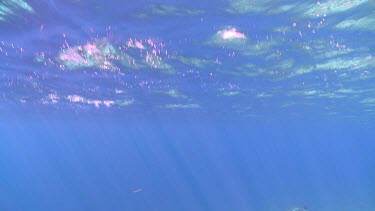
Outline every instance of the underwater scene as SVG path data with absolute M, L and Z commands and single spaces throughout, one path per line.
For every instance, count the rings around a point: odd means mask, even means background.
M 375 0 L 189 0 L 0 0 L 0 211 L 95 211 L 354 211 L 375 211 Z

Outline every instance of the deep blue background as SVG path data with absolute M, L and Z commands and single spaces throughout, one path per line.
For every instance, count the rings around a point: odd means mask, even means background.
M 146 118 L 130 118 L 126 120 L 109 120 L 105 118 L 62 118 L 58 120 L 35 119 L 31 120 L 15 119 L 1 123 L 0 159 L 1 163 L 0 178 L 0 204 L 2 210 L 259 210 L 286 210 L 296 206 L 305 206 L 311 210 L 371 210 L 374 205 L 375 184 L 373 128 L 363 123 L 333 122 L 309 123 L 301 121 L 259 122 L 245 120 L 201 119 L 183 117 L 179 119 L 153 116 Z M 135 189 L 143 189 L 134 193 Z

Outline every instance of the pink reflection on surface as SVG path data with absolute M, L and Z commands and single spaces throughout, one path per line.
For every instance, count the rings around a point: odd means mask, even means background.
M 102 105 L 104 105 L 106 107 L 110 107 L 114 105 L 116 103 L 112 100 L 98 100 L 86 99 L 78 95 L 71 95 L 67 96 L 67 98 L 70 102 L 75 103 L 82 103 L 90 105 L 93 105 L 98 108 L 99 107 Z
M 91 55 L 94 54 L 100 53 L 100 52 L 95 44 L 88 43 L 85 47 L 84 45 L 86 52 L 87 50 L 87 53 Z
M 142 45 L 143 44 L 138 41 L 136 41 L 135 44 L 137 48 L 141 49 L 145 49 L 146 48 Z
M 75 103 L 80 102 L 84 102 L 84 99 L 81 97 L 77 95 L 71 95 L 66 98 L 71 102 Z
M 135 47 L 142 50 L 145 49 L 145 46 L 139 41 L 135 39 L 133 40 L 131 37 L 128 42 L 128 47 Z
M 60 60 L 65 62 L 82 63 L 87 63 L 85 59 L 75 50 L 71 48 L 67 49 L 66 49 L 64 53 L 60 55 Z
M 228 30 L 224 30 L 218 33 L 222 34 L 221 35 L 222 39 L 226 40 L 235 39 L 244 39 L 247 37 L 242 33 L 238 32 L 237 29 L 233 28 Z

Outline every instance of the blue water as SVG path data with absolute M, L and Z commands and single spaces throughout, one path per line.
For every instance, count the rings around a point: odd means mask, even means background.
M 374 80 L 375 58 L 375 29 L 374 2 L 370 0 L 293 1 L 289 0 L 149 1 L 87 0 L 1 0 L 0 8 L 0 210 L 12 211 L 37 210 L 54 210 L 205 211 L 375 211 L 375 144 L 374 140 L 375 94 Z

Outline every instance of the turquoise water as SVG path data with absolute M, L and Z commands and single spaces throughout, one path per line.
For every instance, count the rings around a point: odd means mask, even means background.
M 375 27 L 374 2 L 369 0 L 292 1 L 251 0 L 211 1 L 151 1 L 21 0 L 3 0 L 0 4 L 0 210 L 130 210 L 275 211 L 371 211 L 375 210 L 374 131 L 375 97 L 374 79 L 375 57 Z

